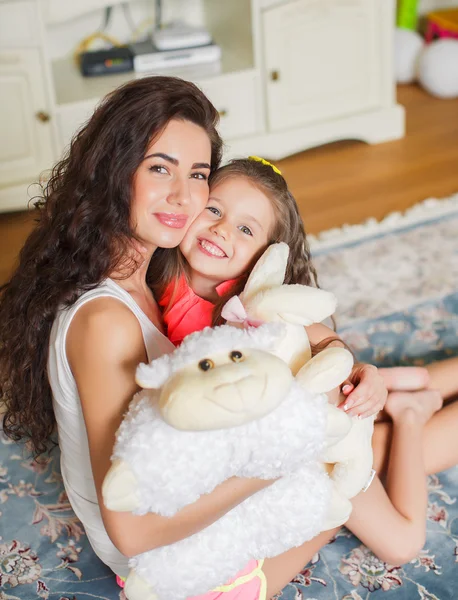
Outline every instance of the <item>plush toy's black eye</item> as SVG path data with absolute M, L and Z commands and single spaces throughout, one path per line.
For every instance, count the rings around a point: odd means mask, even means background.
M 243 360 L 244 358 L 243 354 L 239 351 L 232 351 L 229 356 L 232 361 L 235 362 L 239 362 Z
M 214 364 L 212 360 L 208 359 L 203 359 L 198 363 L 198 367 L 203 371 L 207 371 L 213 368 L 214 366 Z

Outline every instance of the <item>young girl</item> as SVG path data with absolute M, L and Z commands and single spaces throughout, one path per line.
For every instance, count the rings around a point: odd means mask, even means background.
M 221 322 L 221 308 L 230 297 L 242 291 L 251 269 L 270 243 L 285 242 L 290 246 L 290 253 L 285 283 L 317 284 L 317 276 L 312 264 L 306 236 L 297 205 L 280 172 L 275 166 L 257 157 L 233 161 L 216 171 L 210 178 L 210 195 L 206 208 L 190 227 L 179 248 L 182 257 L 177 256 L 177 277 L 168 284 L 165 277 L 157 277 L 155 287 L 166 325 L 169 339 L 178 345 L 186 335 L 209 325 Z M 393 435 L 386 473 L 386 493 L 378 479 L 369 495 L 361 494 L 349 525 L 381 558 L 397 564 L 412 559 L 424 545 L 427 506 L 426 475 L 422 450 L 424 425 L 442 405 L 440 394 L 434 391 L 422 392 L 421 402 L 410 393 L 399 393 L 387 403 L 386 409 L 393 422 Z M 338 343 L 337 334 L 323 325 L 317 324 L 306 328 L 312 345 L 318 350 L 329 342 Z M 347 413 L 365 416 L 371 414 L 372 405 L 361 402 Z M 359 514 L 372 514 L 373 522 L 362 531 L 359 525 Z M 426 371 L 422 369 L 411 369 L 409 373 L 416 385 Z

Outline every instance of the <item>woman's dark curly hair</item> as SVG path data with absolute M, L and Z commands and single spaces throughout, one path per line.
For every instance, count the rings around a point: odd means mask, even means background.
M 172 119 L 187 120 L 203 128 L 208 134 L 211 144 L 211 169 L 216 169 L 221 161 L 222 143 L 216 128 L 219 114 L 202 92 L 192 83 L 169 77 L 150 77 L 131 82 L 115 90 L 102 101 L 89 121 L 75 136 L 65 157 L 56 164 L 36 206 L 39 213 L 38 224 L 27 240 L 20 254 L 18 267 L 8 283 L 2 289 L 0 300 L 0 401 L 4 411 L 3 430 L 12 440 L 28 440 L 33 455 L 40 455 L 48 449 L 55 422 L 52 404 L 52 396 L 47 374 L 47 359 L 51 328 L 59 307 L 72 305 L 84 291 L 95 287 L 124 261 L 135 235 L 131 228 L 130 209 L 133 177 L 151 143 Z M 132 262 L 130 273 L 137 267 Z

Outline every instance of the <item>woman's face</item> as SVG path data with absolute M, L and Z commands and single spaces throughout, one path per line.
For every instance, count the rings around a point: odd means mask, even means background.
M 211 151 L 211 143 L 205 130 L 192 122 L 180 120 L 171 120 L 160 135 L 153 142 L 148 149 L 144 159 L 134 175 L 131 208 L 132 225 L 136 234 L 146 248 L 153 250 L 158 247 L 171 248 L 179 245 L 190 225 L 205 207 L 208 199 L 208 177 L 210 173 Z

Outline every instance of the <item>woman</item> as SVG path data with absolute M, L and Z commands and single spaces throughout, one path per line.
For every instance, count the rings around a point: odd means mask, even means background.
M 27 440 L 34 454 L 45 452 L 56 421 L 58 430 L 64 483 L 72 506 L 84 525 L 95 552 L 121 577 L 128 573 L 126 557 L 185 538 L 208 525 L 270 482 L 233 478 L 168 520 L 152 513 L 142 517 L 106 510 L 101 500 L 101 484 L 108 469 L 116 431 L 135 389 L 134 374 L 137 365 L 174 349 L 163 335 L 158 307 L 147 284 L 148 263 L 159 258 L 163 249 L 178 246 L 191 223 L 205 206 L 208 198 L 208 176 L 220 163 L 221 141 L 216 131 L 217 111 L 193 84 L 169 77 L 151 77 L 131 82 L 109 95 L 73 140 L 68 155 L 54 169 L 41 204 L 40 222 L 21 252 L 19 266 L 3 292 L 0 302 L 0 395 L 5 406 L 4 431 L 15 440 Z M 330 535 L 324 535 L 312 543 L 265 563 L 267 598 L 275 594 L 309 559 Z M 384 400 L 384 386 L 374 367 L 358 366 L 353 374 L 355 404 L 362 396 L 374 396 L 374 404 Z

